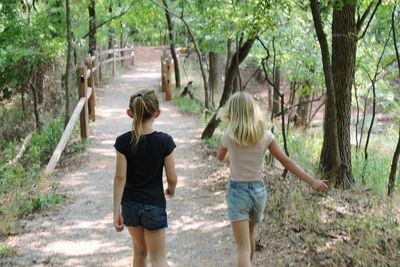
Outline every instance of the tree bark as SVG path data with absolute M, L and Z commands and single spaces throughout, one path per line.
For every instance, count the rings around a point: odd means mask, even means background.
M 89 7 L 88 5 L 89 19 L 89 51 L 88 51 L 92 56 L 97 48 L 96 41 L 96 5 L 95 0 L 90 0 Z
M 272 113 L 272 117 L 274 117 L 279 113 L 280 109 L 280 98 L 279 94 L 280 90 L 280 70 L 279 66 L 276 66 L 274 69 L 274 82 L 273 80 L 274 85 L 273 96 Z
M 393 156 L 389 178 L 388 191 L 388 196 L 392 196 L 395 186 L 396 176 L 400 153 L 400 124 L 399 127 L 399 135 L 397 144 L 396 149 Z M 397 63 L 399 74 L 399 78 L 400 76 L 400 58 L 399 51 L 397 45 L 397 38 L 395 24 L 395 16 L 396 8 L 394 8 L 391 18 L 391 25 L 393 37 L 393 41 Z
M 114 47 L 114 34 L 115 32 L 113 28 L 109 24 L 108 35 L 108 49 L 113 49 Z M 110 0 L 108 10 L 110 17 L 112 17 L 113 8 L 112 7 L 112 0 Z M 115 55 L 111 54 L 108 54 L 108 58 L 111 58 Z
M 219 90 L 222 86 L 222 80 L 221 65 L 222 65 L 220 56 L 215 52 L 210 51 L 209 54 L 209 79 L 210 99 L 211 104 L 214 108 L 215 104 L 215 92 Z
M 308 123 L 308 116 L 310 104 L 309 105 L 311 95 L 307 92 L 305 93 L 300 93 L 299 102 L 300 103 L 305 103 L 307 104 L 299 105 L 296 112 L 297 117 L 294 123 L 295 128 L 296 127 L 302 127 L 307 125 Z
M 69 93 L 70 85 L 70 77 L 72 65 L 72 58 L 73 44 L 72 40 L 71 23 L 70 2 L 70 0 L 66 0 L 66 14 L 67 42 L 67 59 L 65 77 L 65 110 L 64 125 L 65 127 L 68 123 L 70 116 L 70 97 Z
M 335 186 L 345 189 L 350 189 L 355 182 L 352 172 L 350 136 L 351 112 L 351 90 L 354 78 L 357 41 L 358 41 L 355 17 L 356 15 L 356 5 L 350 1 L 345 1 L 344 6 L 340 9 L 334 8 L 333 12 L 332 29 L 332 72 L 334 85 L 336 94 L 337 126 L 338 135 L 337 137 L 341 161 L 340 170 L 340 176 Z
M 251 49 L 257 37 L 254 36 L 245 41 L 242 46 L 238 50 L 238 56 L 234 55 L 233 56 L 225 78 L 224 86 L 223 91 L 218 108 L 204 130 L 202 134 L 201 139 L 206 139 L 212 137 L 215 130 L 219 125 L 220 121 L 217 117 L 218 112 L 225 104 L 229 98 L 231 94 L 233 89 L 233 85 L 235 74 L 237 71 L 237 66 L 240 65 L 247 56 Z
M 332 184 L 336 186 L 338 176 L 338 172 L 341 160 L 340 158 L 339 147 L 337 137 L 337 123 L 336 100 L 330 57 L 329 49 L 326 35 L 323 29 L 319 8 L 317 0 L 310 0 L 310 5 L 311 7 L 314 25 L 319 43 L 321 52 L 325 82 L 327 99 L 325 106 L 324 125 L 323 123 L 324 132 L 323 143 L 319 166 L 319 172 L 323 173 L 330 182 Z
M 174 28 L 174 27 L 171 16 L 167 10 L 169 10 L 167 2 L 167 0 L 163 0 L 163 3 L 165 12 L 165 16 L 166 16 L 169 33 L 170 45 L 171 54 L 173 58 L 174 62 L 175 83 L 176 88 L 180 88 L 181 87 L 180 74 L 178 56 L 177 58 L 175 47 Z

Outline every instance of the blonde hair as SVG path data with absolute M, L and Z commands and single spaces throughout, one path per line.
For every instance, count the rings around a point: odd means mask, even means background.
M 132 132 L 132 141 L 135 145 L 139 142 L 140 138 L 143 134 L 143 123 L 147 120 L 151 118 L 159 109 L 159 102 L 155 93 L 154 90 L 141 90 L 135 94 L 131 96 L 129 106 L 129 108 L 133 115 Z
M 227 136 L 236 143 L 243 146 L 254 145 L 261 141 L 266 131 L 266 123 L 264 117 L 261 112 L 258 105 L 250 94 L 245 92 L 237 92 L 230 97 L 222 112 L 222 120 L 228 123 L 227 128 Z

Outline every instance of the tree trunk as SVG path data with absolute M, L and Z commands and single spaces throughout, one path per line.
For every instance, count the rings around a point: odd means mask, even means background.
M 88 5 L 89 19 L 89 51 L 88 51 L 92 56 L 97 48 L 96 41 L 96 11 L 95 0 L 90 0 L 89 7 Z
M 336 94 L 336 98 L 338 142 L 341 161 L 340 168 L 340 176 L 335 186 L 345 189 L 350 189 L 355 182 L 352 172 L 350 136 L 351 112 L 351 90 L 354 78 L 356 53 L 357 36 L 355 16 L 356 14 L 356 4 L 346 0 L 344 6 L 340 9 L 333 9 L 332 32 L 332 72 L 334 85 Z
M 272 113 L 272 117 L 274 117 L 279 113 L 280 109 L 280 98 L 279 94 L 280 90 L 280 69 L 278 66 L 274 68 L 275 73 L 274 76 L 274 82 L 273 80 L 274 85 L 273 96 Z
M 37 91 L 34 85 L 30 82 L 29 85 L 30 89 L 31 88 L 33 100 L 34 108 L 34 114 L 35 118 L 36 130 L 39 131 L 41 130 L 41 125 L 38 108 L 38 102 Z
M 400 151 L 400 124 L 399 126 L 399 134 L 398 141 L 391 165 L 391 169 L 389 177 L 388 192 L 388 196 L 392 196 L 395 186 L 397 167 L 399 161 Z M 399 78 L 400 76 L 400 56 L 399 51 L 397 45 L 397 38 L 395 24 L 395 17 L 396 7 L 395 7 L 392 13 L 391 20 L 391 25 L 393 37 L 393 41 L 397 63 L 399 74 Z
M 175 83 L 176 88 L 180 88 L 181 86 L 180 76 L 179 63 L 178 58 L 176 54 L 175 46 L 174 27 L 171 16 L 167 10 L 169 10 L 167 2 L 167 0 L 163 0 L 163 4 L 165 8 L 165 16 L 166 16 L 169 33 L 170 45 L 171 54 L 173 58 L 174 63 Z
M 233 53 L 232 48 L 232 39 L 229 38 L 227 41 L 227 53 L 226 60 L 225 71 L 225 75 L 226 77 L 229 69 L 229 68 Z
M 233 89 L 233 85 L 235 74 L 237 71 L 237 66 L 241 64 L 246 57 L 250 51 L 253 44 L 257 37 L 252 37 L 247 40 L 238 50 L 238 56 L 234 55 L 233 56 L 225 78 L 224 86 L 218 109 L 217 110 L 207 125 L 202 134 L 201 139 L 206 139 L 212 137 L 215 130 L 219 125 L 220 121 L 217 116 L 219 109 L 223 107 L 229 98 L 231 94 Z
M 311 95 L 307 92 L 300 92 L 299 103 L 300 105 L 298 107 L 296 113 L 296 119 L 294 123 L 294 126 L 297 127 L 302 127 L 307 125 L 308 123 L 308 116 L 310 104 L 309 105 Z M 304 104 L 300 104 L 301 103 L 306 103 Z
M 113 49 L 114 47 L 114 30 L 111 26 L 111 22 L 109 25 L 108 36 L 108 49 Z M 110 0 L 108 10 L 110 18 L 111 16 L 112 18 L 112 11 L 113 13 L 112 4 L 112 0 Z M 111 58 L 115 55 L 111 54 L 108 54 L 108 58 Z
M 70 4 L 70 0 L 66 0 L 66 17 L 67 39 L 67 59 L 65 77 L 65 109 L 64 126 L 66 126 L 69 120 L 70 116 L 70 97 L 69 93 L 70 83 L 70 77 L 72 62 L 72 58 L 73 44 L 72 40 L 71 23 Z
M 220 56 L 215 52 L 210 51 L 209 54 L 209 79 L 210 99 L 211 104 L 214 108 L 215 104 L 215 98 L 214 100 L 215 92 L 218 91 L 222 86 L 222 74 L 220 69 L 222 64 Z
M 337 123 L 336 100 L 333 80 L 332 69 L 328 44 L 325 32 L 324 33 L 317 0 L 310 0 L 310 4 L 315 28 L 317 36 L 320 46 L 326 90 L 327 97 L 325 106 L 324 125 L 323 123 L 324 132 L 323 145 L 320 158 L 319 169 L 329 181 L 332 184 L 336 186 L 338 177 L 338 170 L 341 161 L 337 137 Z

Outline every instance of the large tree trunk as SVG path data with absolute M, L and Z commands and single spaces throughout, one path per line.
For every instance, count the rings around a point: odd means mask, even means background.
M 214 108 L 215 104 L 215 92 L 221 88 L 222 88 L 222 75 L 221 70 L 222 62 L 221 58 L 218 53 L 214 52 L 210 51 L 212 52 L 209 52 L 209 79 L 210 99 L 211 104 Z
M 171 16 L 167 10 L 169 10 L 168 5 L 166 0 L 163 0 L 163 4 L 165 8 L 165 16 L 166 16 L 169 33 L 170 45 L 171 54 L 173 58 L 174 62 L 175 83 L 176 88 L 180 88 L 181 87 L 180 74 L 178 58 L 176 54 L 175 46 L 174 27 Z
M 395 186 L 396 177 L 397 169 L 398 164 L 400 155 L 400 124 L 399 126 L 399 134 L 397 146 L 393 156 L 389 178 L 388 191 L 388 196 L 392 196 Z M 397 45 L 397 38 L 395 24 L 395 16 L 396 8 L 394 8 L 391 18 L 391 25 L 393 37 L 393 41 L 397 63 L 399 74 L 399 78 L 400 76 L 400 56 L 399 51 Z
M 342 8 L 333 10 L 332 31 L 332 72 L 334 85 L 336 94 L 336 98 L 338 142 L 341 160 L 340 169 L 340 176 L 335 186 L 345 189 L 349 189 L 355 182 L 352 172 L 350 136 L 351 110 L 351 90 L 354 78 L 355 68 L 356 51 L 357 37 L 355 15 L 356 15 L 356 4 L 349 1 L 344 1 L 346 2 Z
M 89 19 L 89 52 L 92 56 L 97 48 L 96 41 L 96 11 L 95 0 L 90 0 L 89 7 L 88 5 Z
M 207 125 L 202 134 L 201 139 L 206 139 L 212 137 L 215 130 L 219 125 L 220 121 L 217 116 L 219 109 L 223 107 L 229 98 L 232 92 L 233 88 L 233 84 L 236 72 L 239 64 L 240 65 L 247 56 L 250 51 L 253 44 L 257 37 L 252 37 L 245 42 L 238 50 L 238 56 L 234 55 L 233 56 L 225 78 L 224 86 L 218 109 L 217 110 Z
M 65 77 L 65 109 L 64 126 L 66 126 L 69 120 L 70 116 L 70 98 L 69 94 L 70 84 L 70 77 L 72 65 L 72 60 L 73 44 L 72 40 L 71 23 L 70 4 L 70 0 L 66 0 L 66 17 L 67 39 L 67 59 Z
M 322 148 L 319 166 L 319 171 L 323 173 L 326 178 L 329 179 L 330 183 L 335 185 L 338 177 L 338 172 L 341 161 L 337 137 L 337 122 L 336 101 L 330 57 L 329 48 L 325 32 L 324 33 L 317 0 L 310 0 L 310 4 L 315 28 L 320 47 L 322 59 L 326 90 L 327 99 L 326 100 L 324 120 L 323 126 L 324 130 L 323 146 Z

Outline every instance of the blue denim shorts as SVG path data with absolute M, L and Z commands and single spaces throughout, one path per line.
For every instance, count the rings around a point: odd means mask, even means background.
M 138 226 L 142 226 L 146 229 L 152 231 L 157 230 L 168 227 L 167 220 L 167 214 L 165 208 L 148 204 L 144 204 L 131 201 L 122 203 L 122 215 L 124 222 L 124 226 L 131 226 L 135 227 Z
M 267 196 L 267 192 L 263 181 L 249 182 L 241 182 L 233 181 L 229 180 L 228 185 L 228 191 L 226 196 L 228 208 L 228 214 L 229 220 L 233 222 L 247 220 L 251 221 L 255 223 L 259 223 L 263 220 L 264 216 L 264 210 L 266 206 Z

